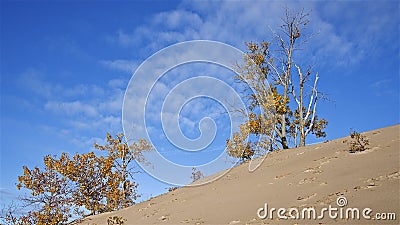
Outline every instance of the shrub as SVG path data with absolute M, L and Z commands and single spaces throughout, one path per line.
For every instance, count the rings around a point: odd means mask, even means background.
M 369 139 L 364 135 L 355 131 L 350 131 L 350 136 L 351 140 L 349 141 L 344 141 L 344 143 L 348 143 L 349 152 L 352 153 L 366 151 L 364 150 L 368 149 L 369 143 Z
M 168 189 L 168 193 L 169 192 L 173 191 L 179 188 L 177 187 L 169 187 Z
M 204 177 L 201 171 L 197 171 L 197 169 L 193 167 L 192 170 L 192 174 L 190 178 L 191 178 L 193 182 L 194 182 Z
M 120 225 L 124 224 L 127 220 L 122 217 L 118 216 L 112 216 L 114 217 L 109 217 L 107 220 L 107 224 L 110 225 Z

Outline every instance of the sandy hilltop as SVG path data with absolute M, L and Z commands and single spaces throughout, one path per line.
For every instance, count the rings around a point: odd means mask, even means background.
M 360 224 L 400 224 L 400 186 L 399 181 L 400 125 L 393 126 L 364 133 L 370 140 L 370 149 L 360 153 L 349 153 L 347 144 L 342 142 L 350 137 L 348 137 L 295 149 L 274 152 L 268 155 L 259 168 L 253 172 L 249 173 L 247 162 L 234 168 L 222 178 L 202 186 L 180 188 L 123 210 L 92 216 L 85 219 L 81 224 L 107 224 L 107 218 L 114 216 L 120 216 L 127 220 L 124 224 L 335 224 L 339 223 Z M 276 210 L 271 214 L 265 214 L 266 203 L 268 212 L 273 208 L 282 208 L 286 210 L 280 216 L 297 215 L 295 210 L 289 211 L 293 207 L 299 211 L 299 219 L 287 219 L 279 218 Z M 323 208 L 333 211 L 325 211 L 323 219 L 301 219 L 302 210 L 306 217 L 308 212 L 302 209 L 314 209 L 319 217 Z M 351 219 L 351 208 L 357 208 L 360 213 L 360 219 Z M 390 213 L 396 213 L 396 220 L 377 220 L 376 217 L 389 217 Z M 330 218 L 329 212 L 334 217 L 336 212 L 336 219 Z M 266 218 L 260 219 L 257 212 Z M 345 211 L 350 218 L 346 220 Z M 339 218 L 341 210 L 343 217 Z

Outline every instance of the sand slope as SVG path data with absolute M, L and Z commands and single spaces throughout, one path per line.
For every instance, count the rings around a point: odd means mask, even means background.
M 206 185 L 195 187 L 184 187 L 122 210 L 93 216 L 86 218 L 82 224 L 107 224 L 107 217 L 117 215 L 127 219 L 126 224 L 335 224 L 339 223 L 362 224 L 400 224 L 400 186 L 399 181 L 400 125 L 375 130 L 365 133 L 370 140 L 370 149 L 364 152 L 351 154 L 347 150 L 348 146 L 342 142 L 349 137 L 305 147 L 271 153 L 257 170 L 251 173 L 248 172 L 248 164 L 243 164 L 235 168 L 220 179 Z M 377 212 L 396 212 L 396 221 L 358 220 L 331 219 L 327 214 L 322 220 L 283 220 L 278 218 L 276 213 L 273 218 L 259 219 L 256 211 L 267 202 L 269 207 L 284 208 L 296 207 L 300 209 L 312 206 L 317 210 L 330 204 L 334 207 L 338 207 L 336 201 L 338 196 L 346 196 L 348 203 L 346 207 L 357 207 L 361 210 L 367 207 L 373 209 L 372 216 Z

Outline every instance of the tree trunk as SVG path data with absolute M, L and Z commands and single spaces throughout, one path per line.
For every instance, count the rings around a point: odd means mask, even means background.
M 291 72 L 292 58 L 293 48 L 295 40 L 293 37 L 293 33 L 291 33 L 289 50 L 287 53 L 286 72 L 286 73 L 283 80 L 284 80 L 284 91 L 283 95 L 284 99 L 288 98 L 289 87 L 291 76 Z M 286 115 L 284 114 L 282 115 L 281 128 L 281 132 L 282 136 L 281 138 L 282 148 L 284 149 L 288 149 L 289 147 L 287 142 L 286 133 Z
M 283 136 L 281 139 L 282 148 L 284 149 L 288 149 L 289 147 L 287 141 L 286 136 Z
M 305 146 L 305 124 L 306 121 L 305 121 L 303 113 L 303 94 L 304 84 L 305 80 L 303 79 L 303 75 L 301 71 L 299 69 L 299 100 L 300 104 L 298 105 L 299 117 L 299 126 L 300 136 L 299 145 L 300 147 Z

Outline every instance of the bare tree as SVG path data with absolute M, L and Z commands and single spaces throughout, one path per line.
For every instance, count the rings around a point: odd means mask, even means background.
M 307 136 L 310 132 L 314 133 L 317 137 L 323 137 L 327 134 L 322 130 L 327 126 L 327 121 L 324 119 L 318 120 L 318 116 L 316 114 L 316 109 L 318 101 L 320 98 L 317 88 L 317 83 L 319 78 L 318 73 L 315 74 L 315 78 L 311 85 L 309 84 L 311 72 L 309 68 L 304 75 L 300 67 L 296 62 L 294 58 L 294 52 L 300 50 L 303 45 L 307 43 L 309 37 L 303 34 L 304 31 L 309 22 L 309 13 L 305 13 L 303 9 L 299 12 L 292 12 L 288 9 L 286 9 L 285 16 L 282 20 L 283 22 L 280 33 L 274 32 L 274 36 L 278 40 L 280 52 L 281 52 L 280 62 L 282 66 L 282 77 L 273 63 L 269 65 L 274 68 L 274 70 L 277 84 L 283 87 L 283 96 L 287 97 L 290 92 L 291 96 L 296 102 L 293 118 L 293 121 L 289 125 L 292 137 L 294 141 L 294 146 L 305 146 Z M 281 135 L 286 137 L 286 125 L 287 121 L 284 114 L 281 121 L 282 125 Z M 305 88 L 311 88 L 308 105 L 305 100 Z M 297 75 L 298 84 L 294 83 L 293 76 Z M 297 74 L 292 75 L 293 69 L 293 65 L 297 70 Z

